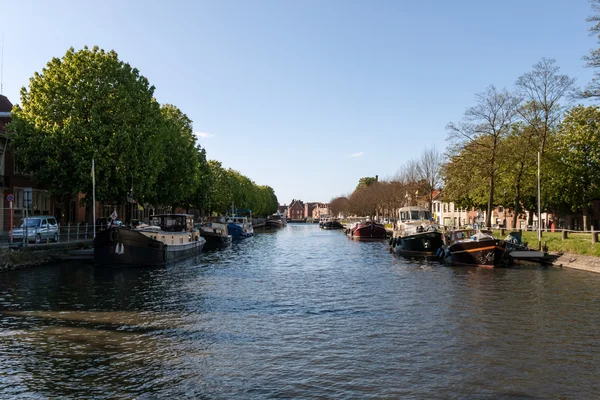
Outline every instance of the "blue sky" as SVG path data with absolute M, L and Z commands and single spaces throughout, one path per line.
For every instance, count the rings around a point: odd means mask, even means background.
M 19 92 L 35 71 L 40 71 L 52 57 L 62 57 L 69 47 L 95 46 L 116 51 L 122 60 L 139 69 L 156 88 L 157 101 L 176 105 L 191 118 L 210 159 L 216 159 L 254 180 L 257 184 L 273 186 L 281 204 L 292 200 L 325 201 L 353 190 L 362 176 L 392 177 L 409 160 L 418 158 L 427 147 L 445 151 L 447 122 L 460 120 L 466 108 L 474 105 L 474 95 L 492 84 L 512 89 L 517 78 L 543 57 L 556 59 L 562 73 L 575 77 L 581 87 L 590 80 L 593 71 L 585 68 L 581 57 L 600 45 L 588 33 L 589 24 L 584 19 L 593 12 L 587 0 L 509 0 L 498 2 L 476 0 L 366 1 L 160 1 L 0 1 L 0 33 L 4 33 L 3 93 L 14 103 L 19 103 Z

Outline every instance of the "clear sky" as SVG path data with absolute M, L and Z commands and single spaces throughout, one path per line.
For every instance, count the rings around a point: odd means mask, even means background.
M 588 33 L 589 24 L 584 19 L 593 12 L 587 0 L 413 0 L 379 1 L 337 0 L 153 1 L 115 0 L 95 1 L 0 0 L 0 33 L 4 33 L 3 93 L 14 103 L 20 103 L 19 92 L 35 71 L 40 71 L 52 57 L 62 57 L 69 47 L 95 46 L 116 51 L 122 60 L 137 68 L 156 88 L 157 101 L 176 105 L 191 118 L 209 159 L 216 159 L 262 185 L 271 185 L 282 204 L 295 199 L 324 202 L 353 190 L 362 176 L 392 177 L 409 160 L 419 158 L 425 148 L 435 147 L 442 152 L 446 147 L 446 123 L 461 120 L 466 108 L 474 105 L 474 95 L 492 84 L 512 89 L 517 78 L 543 57 L 556 59 L 562 73 L 575 77 L 581 87 L 590 80 L 593 71 L 585 68 L 581 57 L 600 45 Z

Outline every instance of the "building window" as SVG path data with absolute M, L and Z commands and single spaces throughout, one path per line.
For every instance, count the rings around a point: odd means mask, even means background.
M 23 189 L 21 188 L 14 188 L 14 199 L 15 197 L 14 204 L 14 208 L 17 209 L 22 209 L 23 207 Z
M 443 205 L 443 212 L 446 212 L 447 211 L 446 204 L 445 202 Z

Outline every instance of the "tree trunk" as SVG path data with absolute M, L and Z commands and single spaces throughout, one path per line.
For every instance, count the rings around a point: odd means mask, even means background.
M 583 230 L 585 231 L 590 230 L 590 223 L 589 225 L 590 220 L 589 209 L 590 209 L 587 203 L 587 202 L 584 201 L 584 203 L 582 207 L 583 221 Z
M 491 220 L 492 210 L 494 198 L 494 186 L 495 188 L 494 176 L 492 173 L 490 176 L 490 192 L 487 206 L 487 210 L 485 222 L 485 227 L 491 227 Z

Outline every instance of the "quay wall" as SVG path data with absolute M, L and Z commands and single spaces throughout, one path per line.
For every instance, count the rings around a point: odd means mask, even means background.
M 64 243 L 47 244 L 37 245 L 32 245 L 25 247 L 12 248 L 8 247 L 0 248 L 0 273 L 7 271 L 49 264 L 57 262 L 63 261 L 69 258 L 70 252 L 91 246 L 91 239 L 84 241 L 79 241 Z
M 582 255 L 567 253 L 561 254 L 563 255 L 558 255 L 557 259 L 553 261 L 552 265 L 558 267 L 564 267 L 588 271 L 591 272 L 600 273 L 600 257 Z

